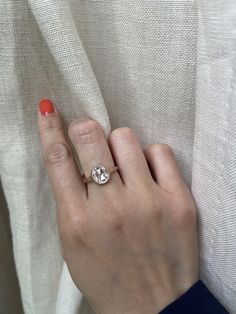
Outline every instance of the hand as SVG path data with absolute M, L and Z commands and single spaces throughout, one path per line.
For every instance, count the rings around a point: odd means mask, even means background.
M 198 279 L 197 211 L 191 194 L 182 177 L 171 148 L 165 144 L 154 144 L 142 149 L 134 131 L 127 127 L 119 128 L 112 131 L 107 142 L 104 132 L 99 123 L 91 119 L 75 120 L 69 126 L 68 135 L 75 149 L 86 176 L 90 175 L 91 168 L 98 164 L 109 166 L 117 165 L 120 169 L 112 173 L 108 183 L 101 185 L 92 182 L 85 185 L 72 154 L 71 144 L 67 140 L 59 113 L 56 109 L 54 113 L 44 116 L 39 113 L 38 121 L 43 157 L 56 203 L 59 232 L 61 241 L 62 253 L 74 282 L 93 307 L 96 313 L 112 314 L 150 314 L 159 312 L 189 289 Z

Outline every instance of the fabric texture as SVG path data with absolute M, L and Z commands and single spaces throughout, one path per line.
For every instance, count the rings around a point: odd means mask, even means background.
M 172 147 L 186 182 L 191 190 L 198 209 L 200 249 L 200 278 L 231 314 L 236 312 L 236 113 L 236 0 L 127 0 L 8 0 L 0 2 L 0 174 L 4 193 L 9 211 L 15 264 L 25 314 L 94 314 L 89 304 L 74 285 L 61 256 L 56 220 L 55 204 L 42 158 L 37 123 L 38 101 L 43 98 L 49 98 L 55 103 L 62 116 L 66 126 L 75 118 L 87 116 L 100 122 L 107 136 L 115 128 L 127 126 L 134 130 L 143 145 L 155 143 L 167 143 Z
M 181 296 L 176 300 L 163 309 L 159 314 L 174 314 L 178 313 L 185 314 L 207 314 L 211 313 L 218 314 L 225 314 L 229 313 L 219 302 L 212 294 L 207 288 L 201 280 L 199 280 L 189 289 Z

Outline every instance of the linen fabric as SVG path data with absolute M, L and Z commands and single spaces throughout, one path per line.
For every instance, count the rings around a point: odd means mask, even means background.
M 231 314 L 236 312 L 236 131 L 236 0 L 129 0 L 7 0 L 0 3 L 0 175 L 10 217 L 14 259 L 24 314 L 94 314 L 92 308 L 74 284 L 62 259 L 56 221 L 55 203 L 42 159 L 37 123 L 38 102 L 43 98 L 49 98 L 55 103 L 62 116 L 66 126 L 77 117 L 87 116 L 101 123 L 107 136 L 115 128 L 127 126 L 134 130 L 143 146 L 155 143 L 167 143 L 172 147 L 184 178 L 192 193 L 198 209 L 200 253 L 200 278 Z M 0 314 L 6 313 L 8 298 L 0 307 Z M 5 254 L 1 246 L 0 255 Z M 0 287 L 4 287 L 4 282 L 0 282 Z

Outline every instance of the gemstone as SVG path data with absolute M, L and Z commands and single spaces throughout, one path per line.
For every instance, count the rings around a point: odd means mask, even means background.
M 95 167 L 94 167 L 91 172 L 92 177 L 95 182 L 99 184 L 104 184 L 109 180 L 110 176 L 109 170 L 103 166 L 99 165 Z

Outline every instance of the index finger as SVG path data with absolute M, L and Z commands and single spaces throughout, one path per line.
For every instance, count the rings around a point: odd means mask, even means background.
M 67 211 L 72 210 L 76 206 L 76 210 L 82 209 L 84 202 L 87 197 L 86 187 L 82 180 L 82 177 L 77 166 L 70 146 L 66 139 L 61 118 L 57 110 L 50 100 L 42 100 L 39 105 L 38 120 L 39 133 L 41 142 L 41 148 L 44 162 L 57 206 L 58 211 L 67 209 Z M 71 214 L 68 211 L 67 214 Z

